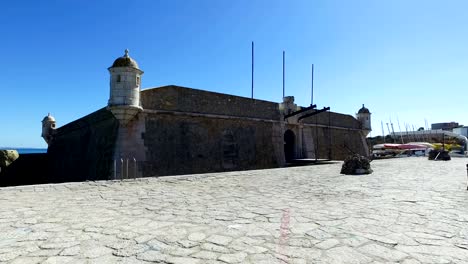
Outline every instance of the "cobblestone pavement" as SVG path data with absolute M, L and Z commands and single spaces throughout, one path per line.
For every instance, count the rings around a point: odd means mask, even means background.
M 291 168 L 131 180 L 27 186 L 0 189 L 0 262 L 19 263 L 279 263 L 468 263 L 468 201 L 466 159 L 454 159 L 450 161 L 428 161 L 424 157 L 373 161 L 374 174 L 362 176 L 347 176 L 339 174 L 341 163 Z

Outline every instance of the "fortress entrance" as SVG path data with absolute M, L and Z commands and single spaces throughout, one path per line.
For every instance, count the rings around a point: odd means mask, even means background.
M 295 136 L 294 132 L 288 129 L 284 134 L 284 148 L 285 158 L 286 162 L 289 162 L 295 158 Z

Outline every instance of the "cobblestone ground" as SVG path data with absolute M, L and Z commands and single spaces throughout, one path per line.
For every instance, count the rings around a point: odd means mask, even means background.
M 424 157 L 373 161 L 374 174 L 362 176 L 347 176 L 339 174 L 341 163 L 324 165 L 265 170 L 132 180 L 28 186 L 0 189 L 0 261 L 13 263 L 281 263 L 468 263 L 468 201 L 466 159 L 456 159 L 447 162 L 427 161 Z

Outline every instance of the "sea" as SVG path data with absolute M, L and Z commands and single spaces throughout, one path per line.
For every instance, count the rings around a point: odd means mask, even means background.
M 43 153 L 47 153 L 47 149 L 45 148 L 1 148 L 4 149 L 13 150 L 17 150 L 19 154 L 26 154 Z

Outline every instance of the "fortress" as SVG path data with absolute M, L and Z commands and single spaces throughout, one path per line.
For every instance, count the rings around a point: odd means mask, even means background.
M 131 58 L 126 50 L 124 56 L 117 58 L 109 69 L 110 75 L 110 96 L 107 106 L 57 129 L 55 119 L 49 115 L 42 120 L 42 136 L 48 144 L 47 160 L 52 182 L 91 180 L 184 174 L 283 167 L 288 163 L 300 159 L 325 159 L 342 160 L 352 152 L 367 155 L 369 151 L 365 137 L 371 131 L 370 111 L 363 106 L 355 116 L 331 112 L 326 108 L 318 110 L 315 106 L 301 107 L 296 105 L 292 96 L 285 97 L 281 103 L 265 101 L 171 85 L 141 90 L 142 71 L 135 60 Z

